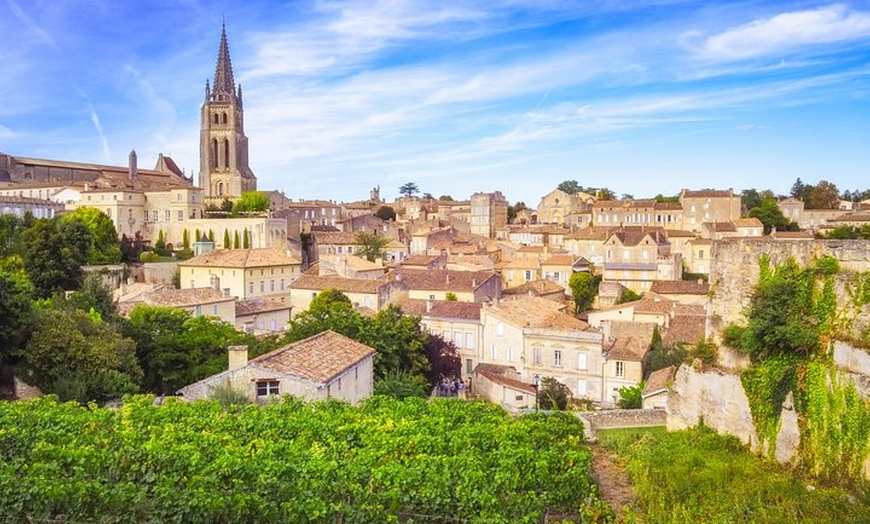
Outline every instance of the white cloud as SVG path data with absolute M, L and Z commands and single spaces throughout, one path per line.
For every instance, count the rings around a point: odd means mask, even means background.
M 701 53 L 705 56 L 713 59 L 736 60 L 783 52 L 802 47 L 842 42 L 870 37 L 870 13 L 850 10 L 844 5 L 837 4 L 817 9 L 782 13 L 770 18 L 755 20 L 747 24 L 708 37 L 702 41 Z

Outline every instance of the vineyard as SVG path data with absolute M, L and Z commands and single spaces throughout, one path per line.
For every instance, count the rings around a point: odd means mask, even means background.
M 561 517 L 589 521 L 606 514 L 590 475 L 590 454 L 582 442 L 582 426 L 573 416 L 561 414 L 511 417 L 495 405 L 446 399 L 401 401 L 377 396 L 354 408 L 336 401 L 308 404 L 289 397 L 266 406 L 241 406 L 225 410 L 216 402 L 185 403 L 172 399 L 162 406 L 154 406 L 152 396 L 129 397 L 120 409 L 85 407 L 48 398 L 24 403 L 0 403 L 0 522 L 46 521 L 167 523 L 172 522 L 482 522 L 540 522 Z

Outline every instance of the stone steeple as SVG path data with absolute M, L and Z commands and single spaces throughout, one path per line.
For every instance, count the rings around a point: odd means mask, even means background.
M 201 113 L 200 168 L 199 186 L 203 189 L 207 200 L 220 201 L 226 198 L 233 200 L 241 196 L 242 192 L 256 190 L 256 178 L 248 165 L 248 140 L 244 133 L 244 126 L 241 85 L 236 91 L 225 25 L 223 23 L 215 70 L 213 85 L 206 81 L 205 98 Z

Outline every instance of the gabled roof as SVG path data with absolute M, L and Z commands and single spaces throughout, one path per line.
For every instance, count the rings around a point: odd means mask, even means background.
M 701 225 L 705 228 L 713 232 L 736 232 L 737 229 L 734 223 L 730 221 L 726 221 L 724 222 L 705 222 Z
M 182 262 L 178 265 L 185 267 L 206 267 L 253 268 L 292 265 L 300 265 L 299 261 L 282 250 L 274 248 L 257 248 L 255 249 L 224 249 L 212 250 Z
M 466 292 L 475 290 L 491 279 L 498 278 L 494 272 L 488 271 L 457 271 L 444 269 L 424 270 L 402 268 L 391 271 L 392 277 L 405 283 L 413 290 L 454 291 Z
M 337 244 L 348 245 L 356 245 L 360 243 L 357 240 L 357 233 L 349 232 L 317 232 L 315 236 L 317 243 L 321 245 Z
M 667 391 L 675 376 L 677 368 L 673 365 L 655 371 L 651 373 L 643 390 L 641 395 L 643 399 L 658 393 Z
M 439 318 L 450 319 L 479 320 L 482 307 L 482 303 L 452 301 L 431 301 L 431 309 L 421 315 L 425 318 Z
M 614 340 L 606 350 L 606 358 L 610 359 L 640 361 L 644 359 L 649 348 L 649 344 L 642 341 L 634 337 L 625 337 Z
M 558 293 L 565 294 L 565 288 L 548 279 L 539 279 L 524 283 L 524 284 L 503 290 L 503 295 L 528 295 L 537 296 L 548 295 Z
M 484 377 L 497 384 L 505 386 L 531 394 L 535 394 L 535 388 L 533 384 L 526 383 L 516 378 L 517 373 L 515 368 L 508 366 L 481 363 L 475 367 L 473 373 Z
M 173 288 L 161 289 L 143 294 L 143 302 L 152 305 L 178 307 L 185 307 L 222 302 L 235 301 L 234 297 L 226 296 L 220 291 L 210 287 L 203 288 L 175 289 Z
M 327 289 L 334 289 L 346 293 L 367 293 L 376 294 L 381 287 L 386 283 L 384 279 L 364 279 L 346 278 L 338 276 L 324 276 L 302 275 L 290 284 L 291 289 L 305 289 L 319 291 Z
M 608 243 L 613 238 L 617 239 L 622 246 L 637 246 L 647 237 L 651 238 L 656 244 L 663 244 L 668 242 L 666 237 L 662 228 L 654 227 L 655 228 L 641 227 L 625 227 L 618 230 L 614 231 L 608 239 Z
M 500 300 L 498 306 L 494 304 L 486 308 L 487 315 L 494 316 L 517 327 L 562 330 L 572 330 L 585 331 L 590 327 L 587 323 L 564 312 L 565 306 L 554 301 L 538 297 L 522 296 L 511 300 L 507 299 Z
M 739 195 L 735 195 L 732 190 L 717 190 L 713 189 L 691 190 L 684 189 L 681 198 L 714 198 L 735 197 L 739 197 Z
M 250 360 L 248 364 L 323 384 L 327 384 L 349 369 L 376 353 L 375 349 L 332 331 L 326 331 L 275 350 Z
M 759 219 L 755 217 L 749 218 L 741 218 L 733 220 L 736 227 L 741 228 L 755 227 L 759 228 L 763 228 L 763 223 Z
M 661 335 L 663 343 L 667 345 L 673 345 L 677 343 L 684 343 L 695 344 L 701 339 L 705 337 L 705 330 L 706 318 L 702 315 L 677 315 L 672 318 L 669 323 L 668 328 L 663 330 Z
M 290 310 L 292 306 L 275 300 L 267 299 L 257 299 L 253 300 L 240 300 L 236 302 L 235 307 L 236 317 L 243 316 L 267 312 L 285 310 L 283 309 Z
M 681 280 L 657 280 L 651 284 L 650 292 L 661 294 L 675 294 L 698 295 L 708 295 L 710 288 L 708 282 L 692 280 L 690 281 Z

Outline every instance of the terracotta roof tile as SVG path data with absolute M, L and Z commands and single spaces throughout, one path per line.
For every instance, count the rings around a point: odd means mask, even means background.
M 614 340 L 607 349 L 606 358 L 611 359 L 641 361 L 644 359 L 649 349 L 649 344 L 642 341 L 634 337 L 625 337 Z
M 290 310 L 291 306 L 275 300 L 265 299 L 258 299 L 254 300 L 238 300 L 235 305 L 236 317 L 272 311 L 277 311 L 285 309 Z
M 256 249 L 220 249 L 207 252 L 180 263 L 181 267 L 222 267 L 245 268 L 268 267 L 286 265 L 300 265 L 299 261 L 282 250 L 273 248 L 258 248 Z
M 422 314 L 422 316 L 429 318 L 459 319 L 470 320 L 480 320 L 480 314 L 483 304 L 481 303 L 452 301 L 431 301 L 431 310 Z
M 661 294 L 676 294 L 699 295 L 707 295 L 710 288 L 708 283 L 701 281 L 668 280 L 662 281 L 658 280 L 653 282 L 650 288 L 650 292 Z
M 302 275 L 290 284 L 291 289 L 304 289 L 321 291 L 327 289 L 334 289 L 346 293 L 377 293 L 380 288 L 385 284 L 385 280 L 381 279 L 358 279 L 346 278 L 338 276 L 324 276 Z
M 662 340 L 665 345 L 673 345 L 680 342 L 693 344 L 705 336 L 705 330 L 706 318 L 703 316 L 694 316 L 680 315 L 672 318 L 667 329 L 662 331 Z
M 459 291 L 466 292 L 475 290 L 491 279 L 499 277 L 492 271 L 457 271 L 441 269 L 435 270 L 428 270 L 406 269 L 405 268 L 393 270 L 390 276 L 403 282 L 408 285 L 411 290 Z
M 574 330 L 585 331 L 590 327 L 587 323 L 564 312 L 566 305 L 557 302 L 538 297 L 521 296 L 514 299 L 506 299 L 500 300 L 498 305 L 490 305 L 486 310 L 488 315 L 492 315 L 516 326 L 530 328 L 564 330 Z
M 252 359 L 249 363 L 268 369 L 320 383 L 326 384 L 360 362 L 376 353 L 375 349 L 332 331 L 326 331 Z
M 684 190 L 683 195 L 684 198 L 713 198 L 734 197 L 740 195 L 734 195 L 732 191 L 728 190 L 703 189 L 701 190 Z
M 508 366 L 503 366 L 492 364 L 478 364 L 474 370 L 474 374 L 481 375 L 493 382 L 497 384 L 508 386 L 514 389 L 533 394 L 535 393 L 535 388 L 533 384 L 523 382 L 517 378 L 517 373 L 515 368 Z
M 530 291 L 533 296 L 539 296 L 560 293 L 565 294 L 565 288 L 548 279 L 539 279 L 533 281 L 527 282 L 521 285 L 503 290 L 503 295 L 528 295 Z
M 670 366 L 652 372 L 649 377 L 642 393 L 642 397 L 645 397 L 666 390 L 673 381 L 677 368 L 674 366 Z
M 182 307 L 231 301 L 235 301 L 235 297 L 227 297 L 220 291 L 210 287 L 205 288 L 177 289 L 170 288 L 168 289 L 162 289 L 143 294 L 143 302 L 152 305 L 178 307 Z

